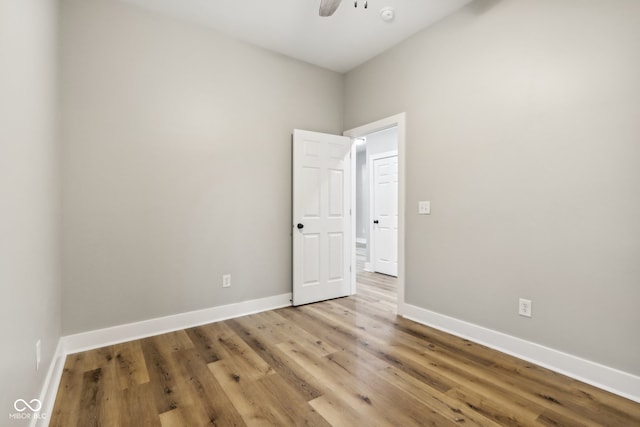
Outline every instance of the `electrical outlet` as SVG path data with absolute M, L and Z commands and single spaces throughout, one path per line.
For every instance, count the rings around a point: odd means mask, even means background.
M 431 214 L 431 206 L 430 201 L 419 201 L 418 204 L 418 213 L 421 215 L 427 215 Z
M 230 287 L 231 285 L 231 275 L 229 274 L 224 274 L 222 277 L 222 287 L 225 288 Z
M 38 340 L 35 345 L 36 353 L 36 372 L 37 370 L 38 372 L 41 361 L 41 340 Z
M 518 311 L 520 316 L 528 317 L 532 317 L 532 302 L 533 301 L 521 298 L 519 300 L 519 311 Z

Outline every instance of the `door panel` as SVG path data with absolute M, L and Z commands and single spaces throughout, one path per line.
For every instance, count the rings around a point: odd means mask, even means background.
M 303 218 L 318 218 L 320 215 L 320 193 L 311 193 L 305 195 L 305 200 L 303 204 Z M 304 167 L 302 171 L 302 178 L 304 182 L 303 184 L 305 188 L 314 188 L 320 186 L 320 168 Z
M 374 257 L 373 267 L 374 271 L 390 275 L 397 276 L 397 251 L 398 215 L 398 164 L 397 155 L 373 159 L 373 216 L 374 221 L 373 234 L 373 243 Z
M 299 130 L 295 130 L 293 141 L 293 305 L 299 305 L 349 295 L 351 291 L 350 259 L 351 255 L 350 246 L 351 163 L 349 158 L 351 147 L 351 139 L 344 137 Z
M 304 242 L 302 246 L 303 250 L 304 275 L 303 284 L 305 286 L 317 285 L 320 281 L 319 265 L 317 261 L 319 257 L 320 249 L 320 240 L 318 234 L 308 234 L 303 236 Z
M 329 172 L 329 203 L 328 216 L 334 218 L 342 218 L 344 214 L 344 172 L 341 170 L 330 169 Z
M 328 237 L 329 245 L 329 250 L 328 259 L 329 263 L 328 268 L 328 281 L 338 281 L 344 279 L 344 237 L 343 233 L 329 233 Z

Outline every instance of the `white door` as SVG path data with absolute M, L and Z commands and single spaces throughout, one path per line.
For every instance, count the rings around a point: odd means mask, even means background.
M 398 158 L 397 154 L 383 157 L 372 158 L 373 191 L 372 197 L 373 243 L 372 247 L 373 253 L 373 270 L 388 275 L 397 276 L 398 266 Z
M 299 130 L 294 130 L 293 145 L 293 305 L 300 305 L 345 296 L 351 294 L 351 233 L 350 229 L 351 193 L 351 164 L 350 160 L 351 138 Z

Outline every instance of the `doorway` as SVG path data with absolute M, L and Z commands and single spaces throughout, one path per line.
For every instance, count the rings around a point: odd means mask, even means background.
M 353 206 L 356 210 L 352 216 L 353 250 L 352 265 L 357 266 L 352 273 L 352 294 L 356 293 L 358 280 L 369 293 L 369 285 L 382 286 L 381 290 L 387 294 L 390 288 L 395 294 L 392 300 L 397 302 L 397 313 L 401 315 L 404 310 L 404 192 L 405 186 L 404 173 L 405 113 L 402 113 L 346 131 L 344 135 L 352 138 Z M 356 277 L 359 270 L 362 277 Z
M 365 270 L 397 277 L 397 244 L 398 204 L 397 200 L 398 184 L 397 126 L 389 128 L 366 136 L 358 140 L 356 164 L 356 240 L 359 247 L 365 246 Z

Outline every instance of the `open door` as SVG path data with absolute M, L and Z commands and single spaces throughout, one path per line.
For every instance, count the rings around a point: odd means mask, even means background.
M 295 306 L 349 295 L 351 291 L 351 163 L 350 158 L 351 138 L 300 130 L 294 130 L 293 140 L 293 305 Z

